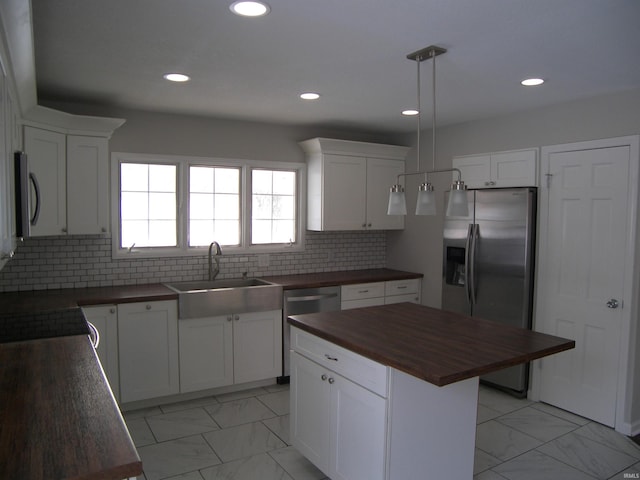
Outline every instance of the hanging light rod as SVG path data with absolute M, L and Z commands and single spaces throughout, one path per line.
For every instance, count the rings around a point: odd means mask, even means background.
M 436 215 L 434 186 L 428 181 L 428 174 L 448 172 L 457 172 L 458 179 L 452 183 L 446 212 L 446 216 L 468 216 L 468 207 L 466 189 L 460 170 L 455 168 L 435 170 L 436 150 L 436 72 L 435 57 L 448 52 L 445 48 L 432 45 L 407 55 L 407 59 L 417 62 L 417 131 L 416 146 L 417 172 L 397 175 L 397 182 L 390 189 L 388 209 L 388 215 L 406 215 L 406 205 L 404 189 L 400 182 L 400 177 L 416 175 L 424 175 L 424 181 L 419 187 L 415 215 Z M 421 95 L 420 66 L 421 62 L 433 58 L 433 82 L 432 86 L 433 92 L 432 127 L 432 170 L 420 171 Z

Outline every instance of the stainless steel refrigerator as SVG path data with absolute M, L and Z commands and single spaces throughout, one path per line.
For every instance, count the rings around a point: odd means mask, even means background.
M 517 188 L 468 190 L 469 217 L 447 217 L 444 226 L 444 247 L 442 308 L 523 328 L 531 328 L 533 303 L 535 233 L 536 225 L 536 187 Z M 481 377 L 482 381 L 505 389 L 518 396 L 525 396 L 528 386 L 528 363 L 501 370 Z

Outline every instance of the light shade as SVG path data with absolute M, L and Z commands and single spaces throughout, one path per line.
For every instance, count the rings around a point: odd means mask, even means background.
M 436 202 L 435 195 L 433 187 L 430 183 L 424 183 L 420 185 L 417 198 L 415 213 L 417 215 L 436 215 Z
M 455 181 L 452 185 L 449 194 L 446 216 L 468 216 L 469 214 L 468 201 L 466 187 L 462 181 Z
M 390 190 L 388 208 L 387 215 L 407 215 L 405 195 L 403 187 L 399 185 L 393 185 Z

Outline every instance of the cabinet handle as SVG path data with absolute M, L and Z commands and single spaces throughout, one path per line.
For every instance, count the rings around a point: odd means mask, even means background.
M 370 291 L 368 290 L 359 290 L 358 293 L 360 294 L 367 293 Z
M 490 184 L 490 182 L 489 181 L 485 181 L 484 184 L 485 186 L 489 186 Z
M 366 223 L 363 223 L 362 226 L 364 228 L 366 228 Z
M 233 320 L 233 316 L 232 315 L 228 315 L 227 317 L 227 321 L 229 321 L 229 322 Z
M 151 310 L 152 306 L 149 304 L 147 304 L 145 308 L 147 309 L 145 310 Z
M 328 379 L 328 383 L 330 384 L 333 384 L 335 380 L 331 377 Z
M 114 314 L 116 313 L 116 309 L 114 308 L 110 308 L 109 313 Z
M 326 374 L 322 374 L 321 376 L 321 380 L 324 381 L 326 381 L 328 377 L 327 376 Z
M 399 290 L 408 288 L 407 287 L 406 285 L 401 285 L 403 286 L 399 286 L 395 287 Z
M 64 233 L 67 233 L 67 229 L 68 228 L 64 227 L 60 230 Z
M 107 231 L 108 230 L 104 227 L 102 227 L 101 230 L 102 233 L 106 233 Z
M 331 355 L 325 354 L 325 358 L 332 361 L 336 361 L 337 363 L 338 359 L 338 358 L 330 356 Z
M 234 315 L 234 320 L 238 321 L 240 318 L 241 317 L 237 314 Z
M 372 224 L 370 223 L 367 225 L 370 229 L 372 226 Z

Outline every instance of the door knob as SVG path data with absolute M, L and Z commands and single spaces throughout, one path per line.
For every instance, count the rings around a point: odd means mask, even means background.
M 609 308 L 613 309 L 618 308 L 619 304 L 618 300 L 616 299 L 611 299 L 606 302 L 606 306 Z

